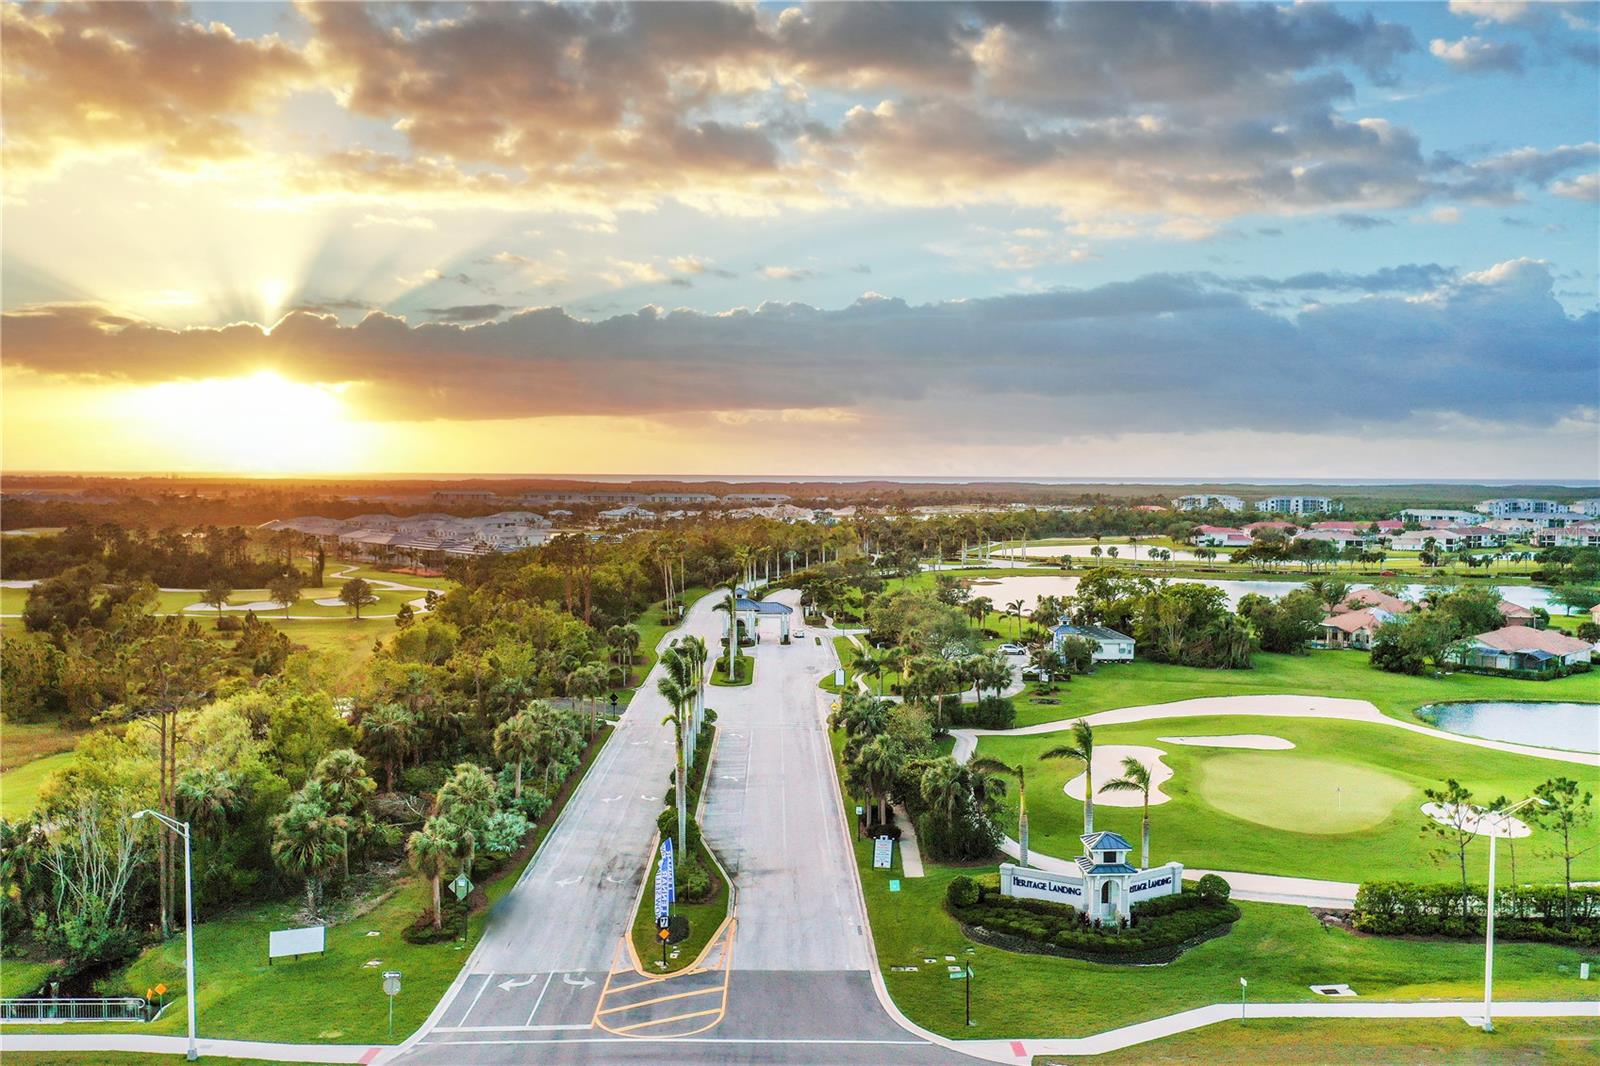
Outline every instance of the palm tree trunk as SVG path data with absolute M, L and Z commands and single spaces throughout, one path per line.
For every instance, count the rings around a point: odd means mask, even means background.
M 516 761 L 515 768 L 514 791 L 514 798 L 520 801 L 523 781 L 523 760 L 520 756 Z
M 433 909 L 433 926 L 437 930 L 442 928 L 441 883 L 443 875 L 435 875 L 431 880 L 432 901 Z
M 1091 761 L 1086 761 L 1085 780 L 1086 788 L 1084 814 L 1084 836 L 1093 834 L 1094 803 L 1094 790 Z
M 1150 863 L 1149 852 L 1150 828 L 1149 807 L 1148 794 L 1146 794 L 1144 812 L 1142 821 L 1141 862 L 1142 868 L 1148 868 Z

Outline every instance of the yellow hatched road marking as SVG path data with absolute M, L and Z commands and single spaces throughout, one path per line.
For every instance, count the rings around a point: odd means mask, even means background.
M 723 985 L 714 985 L 705 988 L 656 997 L 611 1008 L 602 1009 L 599 1013 L 603 1015 L 632 1010 L 654 1004 L 712 993 L 723 992 Z
M 718 1015 L 722 1013 L 722 1008 L 713 1008 L 707 1010 L 641 1022 L 619 1028 L 613 1031 L 619 1034 L 625 1034 L 638 1029 L 712 1015 Z

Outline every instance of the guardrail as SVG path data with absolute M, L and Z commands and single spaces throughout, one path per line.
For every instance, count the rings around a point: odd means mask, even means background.
M 144 999 L 137 997 L 112 997 L 104 998 L 0 998 L 0 1022 L 61 1022 L 146 1021 L 148 1006 Z

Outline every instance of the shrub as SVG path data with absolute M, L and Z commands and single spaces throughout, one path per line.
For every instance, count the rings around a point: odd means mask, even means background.
M 1196 887 L 1197 893 L 1201 899 L 1207 902 L 1225 902 L 1230 898 L 1231 888 L 1226 880 L 1215 874 L 1207 874 L 1200 878 Z
M 880 837 L 888 837 L 893 840 L 897 841 L 901 839 L 902 831 L 898 825 L 891 823 L 873 823 L 867 827 L 866 834 L 869 839 L 876 839 Z
M 1434 884 L 1378 881 L 1363 883 L 1357 894 L 1352 921 L 1357 930 L 1376 935 L 1409 935 L 1477 938 L 1483 935 L 1486 901 L 1483 887 L 1471 886 L 1467 898 L 1467 913 L 1463 915 L 1460 887 L 1446 883 Z M 1578 946 L 1600 946 L 1600 886 L 1574 886 L 1569 900 L 1562 886 L 1525 886 L 1497 890 L 1497 935 L 1509 940 L 1534 940 Z
M 446 769 L 440 764 L 423 764 L 403 769 L 401 776 L 402 791 L 413 794 L 434 794 L 442 785 L 446 776 Z
M 686 902 L 701 902 L 710 897 L 713 883 L 710 871 L 697 859 L 685 865 L 678 872 L 680 898 Z
M 947 900 L 952 907 L 970 907 L 980 903 L 982 893 L 978 884 L 971 876 L 959 875 L 952 879 L 947 888 Z
M 434 929 L 431 908 L 424 911 L 413 924 L 402 931 L 402 937 L 409 943 L 423 945 L 455 940 L 464 936 L 467 924 L 467 908 L 465 904 L 447 898 L 442 909 L 442 928 Z
M 215 627 L 218 631 L 225 632 L 238 632 L 243 630 L 243 623 L 241 619 L 235 616 L 223 616 L 216 619 Z
M 1016 714 L 1015 705 L 1011 699 L 986 695 L 982 700 L 972 704 L 957 703 L 948 713 L 951 725 L 991 729 L 1008 729 L 1014 725 Z

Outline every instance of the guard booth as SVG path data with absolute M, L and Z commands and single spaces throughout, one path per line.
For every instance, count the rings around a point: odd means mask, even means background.
M 736 627 L 737 622 L 745 624 L 757 643 L 761 642 L 761 620 L 777 620 L 780 643 L 789 643 L 793 608 L 781 603 L 770 601 L 760 601 L 750 598 L 741 590 L 735 601 L 735 623 L 729 623 Z

